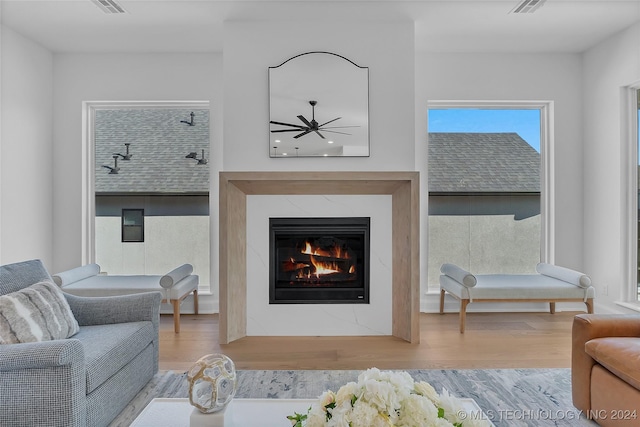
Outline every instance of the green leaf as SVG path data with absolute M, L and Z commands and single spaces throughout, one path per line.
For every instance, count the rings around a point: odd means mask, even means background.
M 438 418 L 445 418 L 445 410 L 442 408 L 438 408 Z
M 292 423 L 292 427 L 303 427 L 303 426 L 302 422 L 306 420 L 307 418 L 307 414 L 304 414 L 294 413 L 294 415 L 290 415 L 286 417 L 291 421 L 296 421 L 294 425 L 294 423 Z

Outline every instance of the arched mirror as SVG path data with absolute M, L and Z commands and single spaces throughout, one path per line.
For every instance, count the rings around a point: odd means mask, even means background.
M 339 157 L 346 156 L 365 157 L 369 156 L 368 74 L 368 68 L 359 66 L 345 57 L 329 52 L 308 52 L 293 57 L 277 66 L 269 67 L 270 116 L 269 133 L 269 149 L 270 157 L 286 158 L 297 157 Z

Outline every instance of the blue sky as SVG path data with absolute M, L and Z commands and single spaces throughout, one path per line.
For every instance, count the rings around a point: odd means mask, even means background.
M 518 110 L 482 109 L 430 109 L 428 115 L 428 132 L 471 132 L 478 133 L 501 132 L 516 132 L 536 150 L 540 153 L 540 111 L 527 109 Z

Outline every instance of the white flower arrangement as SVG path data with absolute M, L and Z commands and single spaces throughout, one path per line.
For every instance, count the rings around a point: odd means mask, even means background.
M 391 426 L 414 427 L 482 427 L 491 426 L 490 422 L 477 414 L 471 414 L 465 410 L 462 400 L 450 395 L 445 389 L 440 395 L 428 382 L 415 382 L 409 374 L 404 372 L 381 371 L 375 367 L 360 373 L 357 383 L 351 382 L 344 385 L 336 392 L 326 391 L 311 406 L 306 414 L 296 414 L 287 416 L 293 427 L 387 427 Z

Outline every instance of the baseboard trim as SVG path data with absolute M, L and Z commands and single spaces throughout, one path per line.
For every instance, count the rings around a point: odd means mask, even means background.
M 546 303 L 470 303 L 467 307 L 467 313 L 480 312 L 549 312 L 549 305 Z M 219 313 L 219 301 L 212 293 L 199 293 L 199 313 L 204 314 L 215 314 Z M 439 291 L 425 293 L 421 299 L 420 308 L 420 313 L 439 313 Z M 556 312 L 569 311 L 586 312 L 585 305 L 582 303 L 556 303 Z M 460 301 L 446 294 L 445 301 L 445 313 L 459 313 Z M 192 295 L 184 299 L 181 305 L 181 313 L 186 314 L 194 314 L 193 303 L 193 298 Z M 172 314 L 172 307 L 169 303 L 161 305 L 161 314 Z M 595 303 L 596 312 L 616 312 L 610 309 L 605 310 L 602 306 Z

